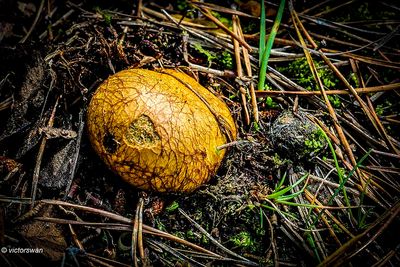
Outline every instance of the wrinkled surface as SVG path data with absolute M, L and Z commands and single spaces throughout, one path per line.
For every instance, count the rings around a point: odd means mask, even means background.
M 88 112 L 88 130 L 93 147 L 110 168 L 131 184 L 142 189 L 164 192 L 190 192 L 209 180 L 218 168 L 226 151 L 216 148 L 236 138 L 236 128 L 228 108 L 223 102 L 189 76 L 172 70 L 164 70 L 159 72 L 141 69 L 133 69 L 119 72 L 109 78 L 98 88 L 91 101 Z

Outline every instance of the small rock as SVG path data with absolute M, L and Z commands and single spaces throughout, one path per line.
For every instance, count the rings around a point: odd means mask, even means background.
M 284 111 L 275 121 L 272 125 L 270 131 L 270 139 L 275 149 L 285 157 L 294 160 L 298 160 L 307 157 L 313 157 L 322 151 L 327 145 L 326 141 L 319 128 L 319 127 L 307 118 L 308 113 L 300 111 L 294 115 L 291 111 Z

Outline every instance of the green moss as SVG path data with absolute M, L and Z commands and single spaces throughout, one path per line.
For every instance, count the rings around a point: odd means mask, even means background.
M 202 47 L 202 45 L 198 43 L 194 43 L 196 44 L 193 44 L 193 47 L 198 53 L 206 58 L 208 66 L 209 68 L 214 63 L 218 65 L 218 67 L 225 69 L 233 69 L 233 66 L 234 67 L 232 54 L 229 51 L 225 50 L 221 52 L 214 52 L 206 49 Z
M 212 52 L 203 48 L 200 43 L 194 43 L 193 46 L 194 49 L 198 52 L 206 57 L 207 59 L 208 66 L 210 67 L 214 59 L 215 60 L 217 58 L 215 54 L 215 53 Z
M 184 11 L 188 9 L 190 7 L 187 1 L 185 0 L 177 0 L 177 9 L 180 11 Z
M 297 59 L 289 64 L 288 67 L 281 67 L 277 69 L 281 72 L 292 76 L 296 81 L 300 85 L 306 89 L 310 91 L 318 90 L 318 87 L 315 81 L 307 61 L 306 58 Z M 320 61 L 314 61 L 318 73 L 324 85 L 328 89 L 332 89 L 338 84 L 338 80 L 330 69 L 326 67 L 323 67 L 323 63 Z
M 349 79 L 347 79 L 351 84 L 352 86 L 357 88 L 360 87 L 359 84 L 359 82 L 357 78 L 355 73 L 352 72 L 349 77 Z
M 252 124 L 252 128 L 255 132 L 259 132 L 261 130 L 260 126 L 257 122 L 253 122 Z
M 259 23 L 255 21 L 252 20 L 245 23 L 244 24 L 243 32 L 246 33 L 254 33 L 258 31 L 259 29 Z
M 238 234 L 230 238 L 230 240 L 236 247 L 245 248 L 249 248 L 254 247 L 254 243 L 249 232 L 243 231 Z
M 305 153 L 309 154 L 314 153 L 318 153 L 320 150 L 324 148 L 326 143 L 321 129 L 318 128 L 318 129 L 311 133 L 310 137 L 304 141 L 305 143 L 306 150 Z
M 362 4 L 358 7 L 357 12 L 356 12 L 361 19 L 371 20 L 373 18 L 369 9 L 369 2 L 368 4 L 367 2 Z
M 382 104 L 381 104 L 377 106 L 375 110 L 375 111 L 378 116 L 382 116 L 384 111 L 383 106 Z
M 267 107 L 270 108 L 274 108 L 278 107 L 278 104 L 274 101 L 273 100 L 270 96 L 268 96 L 265 101 Z
M 208 244 L 209 244 L 210 241 L 209 240 L 207 236 L 206 235 L 202 235 L 201 239 L 201 243 L 205 245 Z
M 104 21 L 107 25 L 111 25 L 112 19 L 112 14 L 111 14 L 105 10 L 100 9 L 100 7 L 96 6 L 98 7 L 94 7 L 94 10 L 98 13 L 103 17 Z
M 305 145 L 308 146 L 306 147 L 312 151 L 310 152 L 314 151 L 318 151 L 321 147 L 322 149 L 322 144 L 318 141 L 314 139 L 310 140 L 305 140 Z
M 197 236 L 195 234 L 192 229 L 189 229 L 186 233 L 187 240 L 196 240 L 197 238 Z
M 375 111 L 376 112 L 378 116 L 383 116 L 385 114 L 389 113 L 394 112 L 393 108 L 393 104 L 388 100 L 385 100 L 385 102 L 376 106 Z
M 233 69 L 233 61 L 232 54 L 225 50 L 221 53 L 218 54 L 217 59 L 219 64 L 225 69 Z
M 105 22 L 107 25 L 111 25 L 112 17 L 112 15 L 108 13 L 103 13 L 102 16 L 103 14 L 103 18 Z
M 174 211 L 179 208 L 179 203 L 175 201 L 174 201 L 168 206 L 167 206 L 165 210 L 170 213 Z
M 272 158 L 273 162 L 275 166 L 281 166 L 283 165 L 288 161 L 283 159 L 276 153 L 275 153 Z
M 162 231 L 166 231 L 166 228 L 163 222 L 158 218 L 156 218 L 155 221 L 156 228 Z
M 341 106 L 341 101 L 339 97 L 337 96 L 339 95 L 328 95 L 328 98 L 333 107 L 338 108 Z
M 320 90 L 313 76 L 310 68 L 306 59 L 307 58 L 300 58 L 292 62 L 286 67 L 279 67 L 278 70 L 294 79 L 298 84 L 304 88 L 309 91 L 313 91 Z M 335 88 L 339 82 L 338 78 L 334 74 L 329 68 L 324 66 L 322 61 L 314 61 L 315 66 L 317 69 L 318 74 L 325 88 L 329 90 Z M 331 95 L 327 97 L 331 102 L 334 107 L 340 107 L 341 102 L 340 98 L 336 95 Z
M 331 223 L 333 230 L 334 228 L 335 233 L 343 233 L 343 231 L 337 224 L 333 223 L 332 225 Z
M 232 20 L 227 18 L 223 16 L 219 13 L 214 11 L 211 11 L 212 15 L 216 18 L 227 27 L 231 29 L 232 27 Z
M 186 236 L 184 232 L 178 231 L 177 232 L 173 232 L 172 234 L 177 237 L 182 238 L 180 239 L 185 239 Z
M 265 236 L 266 232 L 266 230 L 260 227 L 258 228 L 256 228 L 256 234 L 259 236 Z
M 316 89 L 316 85 L 313 78 L 311 71 L 305 58 L 300 58 L 292 62 L 286 67 L 278 67 L 278 71 L 291 76 L 296 80 L 296 82 L 307 90 L 311 91 Z

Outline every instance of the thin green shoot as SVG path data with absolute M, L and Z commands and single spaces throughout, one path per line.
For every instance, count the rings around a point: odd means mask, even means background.
M 298 196 L 302 193 L 303 193 L 304 189 L 302 190 L 301 190 L 292 194 L 288 195 L 286 195 L 279 197 L 279 200 L 282 201 L 286 201 L 294 198 Z
M 358 225 L 359 229 L 362 229 L 367 225 L 366 220 L 368 216 L 369 214 L 370 216 L 374 208 L 368 208 L 365 212 L 361 212 L 361 206 L 358 215 Z M 361 204 L 361 201 L 360 202 Z
M 261 63 L 259 75 L 258 89 L 260 90 L 264 90 L 266 78 L 266 73 L 269 59 L 274 40 L 280 25 L 285 5 L 285 0 L 281 0 L 280 3 L 277 14 L 266 45 L 265 47 L 260 45 L 264 42 L 265 44 L 265 36 L 263 40 L 261 37 L 262 27 L 264 27 L 264 35 L 265 33 L 265 25 L 263 26 L 261 21 L 260 28 L 260 41 L 259 54 L 261 54 Z M 262 14 L 264 11 L 264 17 L 265 15 L 265 7 L 261 10 Z M 265 18 L 263 21 L 264 21 L 265 24 Z
M 335 165 L 336 170 L 338 174 L 339 180 L 340 185 L 344 185 L 342 186 L 343 190 L 343 194 L 345 202 L 347 206 L 350 206 L 350 202 L 345 188 L 344 189 L 345 180 L 343 176 L 342 170 L 339 166 L 338 160 L 337 159 L 335 150 L 330 139 L 321 127 L 318 126 L 323 136 L 326 140 L 331 151 L 332 155 Z M 352 217 L 353 217 L 351 210 L 349 211 Z
M 282 196 L 286 193 L 291 190 L 299 184 L 306 178 L 308 177 L 308 173 L 303 176 L 297 181 L 294 184 L 275 192 L 271 194 L 266 196 L 266 199 L 277 199 Z
M 280 210 L 279 211 L 275 208 L 265 204 L 260 204 L 261 207 L 264 208 L 268 209 L 272 211 L 280 213 L 295 220 L 298 220 L 298 218 L 294 215 L 290 213 Z
M 286 178 L 286 174 L 288 173 L 285 172 L 282 178 L 277 186 L 276 185 L 275 191 L 277 190 L 281 190 L 280 189 L 284 182 Z
M 328 202 L 328 205 L 331 205 L 333 201 L 333 200 L 344 187 L 344 186 L 347 181 L 361 165 L 370 154 L 372 151 L 372 149 L 371 149 L 357 162 L 356 167 L 355 165 L 346 177 L 345 176 L 343 182 L 339 184 L 339 187 L 335 190 L 333 195 L 330 198 Z
M 266 13 L 264 0 L 261 0 L 261 7 L 260 26 L 260 30 L 259 49 L 259 66 L 261 65 L 262 57 L 262 50 L 263 52 L 265 48 L 266 30 Z
M 366 190 L 370 182 L 371 178 L 369 178 L 364 187 L 360 195 L 360 208 L 358 209 L 357 216 L 357 225 L 361 228 L 364 224 L 364 222 L 366 218 L 366 213 L 365 215 L 362 211 L 362 205 L 364 201 Z
M 321 259 L 318 252 L 317 247 L 315 243 L 314 239 L 310 233 L 306 233 L 306 239 L 308 242 L 311 248 L 314 252 L 315 256 L 316 257 L 318 262 L 321 262 Z
M 283 195 L 281 196 L 276 200 L 281 201 L 286 201 L 294 198 L 303 193 L 308 183 L 308 181 L 305 182 L 307 183 L 305 183 L 300 191 L 293 193 L 289 195 Z M 308 176 L 307 174 L 300 179 L 300 180 L 303 179 Z M 294 184 L 293 187 L 297 185 L 295 184 Z
M 364 226 L 366 218 L 368 212 L 364 213 L 362 211 L 362 205 L 363 205 L 366 192 L 367 189 L 371 181 L 371 177 L 369 177 L 360 195 L 360 207 L 358 210 L 358 217 L 357 222 L 359 227 L 361 228 Z M 369 150 L 368 153 L 371 153 L 372 150 Z
M 369 156 L 372 150 L 371 148 L 357 163 L 356 166 L 354 166 L 347 176 L 344 177 L 343 182 L 342 181 L 329 199 L 326 205 L 328 206 L 332 205 L 332 203 L 334 199 L 339 193 L 343 188 L 347 181 L 361 165 L 365 159 Z M 310 226 L 310 228 L 314 226 L 315 226 L 316 222 L 320 219 L 323 213 L 322 209 L 316 218 L 315 218 L 313 222 Z M 348 208 L 349 212 L 351 212 L 350 208 L 349 210 Z M 350 205 L 347 206 L 350 207 Z
M 297 203 L 286 201 L 284 200 L 278 199 L 277 198 L 276 203 L 278 203 L 290 206 L 304 207 L 311 208 L 320 208 L 318 209 L 324 208 L 323 206 L 312 204 L 301 203 Z

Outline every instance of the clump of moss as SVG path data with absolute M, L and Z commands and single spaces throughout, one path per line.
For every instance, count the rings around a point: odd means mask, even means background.
M 292 62 L 286 67 L 282 67 L 278 68 L 279 71 L 286 74 L 295 80 L 298 84 L 304 88 L 309 91 L 313 91 L 320 90 L 313 76 L 310 68 L 306 59 L 304 58 L 300 58 Z M 326 90 L 335 89 L 339 81 L 330 69 L 323 66 L 322 62 L 318 61 L 314 61 L 315 66 L 317 69 L 318 74 Z M 340 98 L 336 95 L 329 95 L 328 98 L 334 107 L 339 108 L 341 103 Z
M 220 65 L 225 69 L 233 69 L 233 61 L 232 54 L 225 50 L 217 55 L 217 59 Z
M 284 111 L 276 120 L 272 125 L 270 131 L 270 137 L 274 148 L 284 156 L 294 160 L 302 159 L 306 157 L 311 157 L 316 155 L 326 148 L 326 141 L 323 136 L 320 129 L 311 121 L 307 117 L 308 114 L 300 111 L 294 115 L 291 111 Z
M 197 43 L 195 43 L 194 45 L 193 43 L 193 47 L 203 58 L 204 56 L 207 61 L 208 67 L 211 67 L 211 65 L 216 64 L 218 68 L 219 67 L 225 69 L 233 69 L 233 58 L 231 53 L 226 50 L 225 50 L 221 52 L 216 52 L 203 48 L 201 44 Z
M 95 7 L 94 10 L 102 16 L 106 25 L 111 25 L 112 19 L 112 14 L 105 10 L 103 10 L 99 7 Z
M 322 133 L 322 131 L 321 129 L 317 129 L 311 133 L 310 138 L 305 140 L 304 143 L 307 148 L 305 152 L 311 155 L 317 153 L 323 149 L 326 145 L 325 139 Z
M 278 70 L 289 75 L 300 85 L 306 89 L 310 91 L 318 90 L 318 87 L 313 76 L 310 68 L 306 59 L 303 57 L 296 60 L 292 62 L 286 67 L 277 68 Z M 339 81 L 334 75 L 332 71 L 328 68 L 324 68 L 322 62 L 314 61 L 315 66 L 317 69 L 318 74 L 322 81 L 324 85 L 327 89 L 333 89 L 337 85 Z
M 165 210 L 169 213 L 171 213 L 178 209 L 179 207 L 179 203 L 177 201 L 173 201 L 169 206 L 167 206 Z
M 190 7 L 190 6 L 188 2 L 189 1 L 183 0 L 178 0 L 176 1 L 177 9 L 180 11 L 185 11 L 189 9 Z
M 251 237 L 250 233 L 246 231 L 243 231 L 231 237 L 230 240 L 234 245 L 235 247 L 244 248 L 250 248 L 254 247 L 254 242 Z

